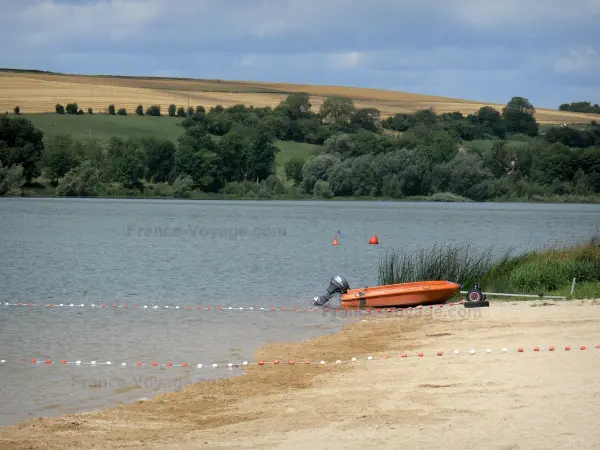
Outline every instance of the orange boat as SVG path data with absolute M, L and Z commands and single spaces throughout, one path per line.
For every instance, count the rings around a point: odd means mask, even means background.
M 461 286 L 455 282 L 437 280 L 433 281 L 423 281 L 361 288 L 357 289 L 350 289 L 346 280 L 340 276 L 335 276 L 331 281 L 326 294 L 314 298 L 314 306 L 321 306 L 329 301 L 332 295 L 339 293 L 341 306 L 345 308 L 386 307 L 412 306 L 444 303 L 461 290 Z

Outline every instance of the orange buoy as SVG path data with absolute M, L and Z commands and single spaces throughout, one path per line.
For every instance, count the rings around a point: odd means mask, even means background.
M 333 246 L 338 246 L 339 244 L 337 239 L 334 239 L 332 243 Z
M 368 244 L 375 245 L 379 244 L 378 237 L 375 235 L 371 237 Z

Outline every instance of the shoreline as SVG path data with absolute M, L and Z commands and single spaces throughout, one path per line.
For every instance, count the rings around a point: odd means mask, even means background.
M 358 202 L 413 203 L 458 203 L 507 204 L 511 203 L 518 204 L 579 205 L 600 205 L 600 198 L 592 198 L 575 201 L 564 200 L 562 197 L 533 199 L 495 199 L 484 201 L 476 201 L 469 199 L 441 199 L 419 196 L 400 198 L 376 197 L 342 197 L 322 198 L 312 197 L 302 198 L 285 196 L 268 198 L 233 197 L 216 194 L 208 194 L 204 196 L 177 197 L 130 195 L 114 196 L 60 196 L 52 194 L 33 194 L 29 193 L 21 195 L 10 195 L 0 196 L 0 199 L 7 198 L 45 199 L 50 198 L 64 199 L 137 200 L 153 200 L 200 201 L 253 201 L 268 202 L 279 201 L 302 202 Z
M 92 400 L 102 400 L 103 405 L 76 407 L 71 404 L 61 405 L 55 404 L 39 408 L 49 409 L 47 416 L 40 414 L 33 417 L 26 417 L 6 424 L 0 423 L 0 450 L 2 446 L 2 430 L 8 427 L 20 426 L 31 421 L 58 419 L 68 416 L 95 413 L 110 410 L 117 407 L 125 407 L 134 405 L 142 401 L 148 401 L 162 395 L 180 392 L 190 386 L 207 383 L 214 383 L 240 377 L 246 374 L 242 363 L 244 358 L 238 358 L 232 357 L 227 360 L 217 357 L 210 360 L 191 361 L 186 359 L 189 364 L 189 368 L 184 373 L 182 368 L 176 368 L 178 362 L 182 361 L 173 360 L 173 368 L 166 368 L 167 360 L 159 361 L 159 367 L 156 368 L 157 374 L 136 375 L 137 371 L 133 368 L 136 364 L 136 359 L 124 361 L 130 368 L 124 369 L 119 368 L 121 361 L 112 361 L 110 369 L 117 371 L 125 370 L 127 375 L 116 371 L 112 374 L 75 377 L 80 382 L 85 382 L 89 389 L 105 388 L 111 385 L 110 391 L 99 397 L 93 397 Z M 339 333 L 346 327 L 360 320 L 359 316 L 353 316 L 351 312 L 344 322 L 322 326 L 314 325 L 315 329 L 320 329 L 316 337 L 306 339 L 314 339 Z M 150 385 L 170 386 L 160 392 L 140 392 L 129 398 L 114 399 L 116 395 L 141 389 Z M 266 346 L 273 345 L 285 345 L 280 342 L 271 345 L 264 338 L 250 347 L 254 356 Z M 189 381 L 194 375 L 195 369 L 202 373 L 203 379 Z M 50 363 L 54 366 L 62 366 L 62 360 L 52 359 Z M 91 360 L 81 361 L 80 370 L 85 370 L 85 366 L 90 364 Z M 61 308 L 62 305 L 54 304 L 53 308 L 70 309 L 68 304 Z M 248 359 L 249 365 L 255 365 L 258 359 Z M 98 359 L 97 368 L 107 365 Z M 53 409 L 62 408 L 64 412 L 52 413 Z M 203 368 L 194 368 L 198 362 L 203 362 Z M 217 369 L 209 367 L 215 362 L 219 364 Z M 151 359 L 144 361 L 145 365 L 151 365 Z M 38 359 L 38 363 L 44 365 L 44 359 Z M 286 341 L 287 344 L 305 341 Z M 121 385 L 126 380 L 131 380 L 129 384 Z M 68 363 L 73 368 L 74 359 Z M 228 368 L 229 363 L 235 364 Z M 1 301 L 0 308 L 4 308 Z M 106 309 L 111 309 L 109 304 Z
M 273 442 L 266 438 L 274 434 L 291 446 L 295 442 L 323 439 L 333 441 L 339 430 L 331 428 L 331 422 L 343 423 L 346 419 L 338 414 L 343 409 L 362 411 L 360 421 L 351 414 L 355 429 L 345 423 L 343 432 L 354 437 L 351 446 L 339 444 L 340 448 L 360 448 L 373 438 L 372 429 L 380 422 L 378 436 L 394 436 L 401 431 L 405 439 L 410 438 L 403 420 L 413 423 L 416 417 L 399 419 L 384 408 L 412 408 L 422 387 L 407 389 L 404 385 L 423 384 L 428 377 L 473 378 L 487 380 L 499 376 L 508 384 L 534 383 L 563 398 L 561 391 L 538 380 L 541 376 L 553 376 L 557 370 L 536 370 L 534 379 L 508 375 L 514 371 L 527 372 L 528 368 L 566 358 L 575 361 L 560 367 L 578 370 L 581 377 L 594 377 L 600 367 L 600 358 L 591 356 L 581 359 L 578 345 L 589 344 L 588 353 L 600 351 L 594 348 L 597 326 L 600 322 L 600 300 L 550 301 L 534 300 L 525 302 L 494 301 L 488 309 L 445 308 L 438 313 L 384 318 L 377 316 L 343 326 L 341 331 L 296 343 L 271 344 L 256 350 L 255 359 L 286 362 L 293 359 L 297 364 L 246 367 L 245 375 L 185 385 L 182 390 L 159 395 L 147 401 L 84 413 L 28 421 L 0 428 L 0 443 L 15 449 L 26 448 L 172 448 L 219 447 L 227 441 L 229 445 L 263 448 Z M 514 350 L 519 345 L 527 348 L 524 353 L 455 357 L 449 354 L 452 348 L 493 347 L 495 352 L 504 346 Z M 556 354 L 543 356 L 532 351 L 533 345 L 556 344 Z M 540 413 L 534 406 L 541 397 L 529 398 L 527 392 L 513 386 L 520 399 L 528 397 L 532 404 L 522 407 Z M 568 337 L 574 352 L 559 352 L 563 337 Z M 446 408 L 443 415 L 460 420 L 461 411 Z M 420 429 L 437 430 L 435 423 L 423 419 Z M 404 399 L 391 405 L 387 399 L 401 391 Z M 354 357 L 360 360 L 354 363 L 335 365 L 336 359 L 350 360 Z M 576 413 L 570 425 L 583 427 L 582 419 Z M 534 432 L 544 434 L 547 443 L 552 433 L 541 427 Z M 417 427 L 413 437 L 415 445 L 424 435 Z M 445 396 L 442 382 L 434 392 L 438 398 Z M 467 440 L 484 431 L 473 426 Z M 416 351 L 424 351 L 429 358 L 416 358 Z M 553 413 L 567 416 L 574 413 L 564 409 Z M 443 350 L 448 356 L 435 358 L 436 350 Z M 495 365 L 496 369 L 480 372 L 489 364 Z M 570 399 L 579 394 L 571 385 Z M 361 434 L 361 427 L 369 428 L 371 434 Z M 326 365 L 314 364 L 322 359 L 328 361 Z M 566 375 L 557 381 L 571 382 Z M 435 415 L 441 413 L 435 408 L 428 413 Z M 523 367 L 516 361 L 520 358 L 526 362 Z M 465 389 L 477 386 L 466 382 Z M 518 414 L 519 409 L 502 414 Z M 373 356 L 374 360 L 366 362 L 366 356 Z M 588 390 L 584 395 L 597 395 Z M 309 358 L 313 364 L 303 364 Z

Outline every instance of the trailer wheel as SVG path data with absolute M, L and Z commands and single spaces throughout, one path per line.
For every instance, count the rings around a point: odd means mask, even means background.
M 478 290 L 474 289 L 471 289 L 467 294 L 467 301 L 472 302 L 478 302 L 483 301 L 484 296 L 482 292 Z
M 464 305 L 466 308 L 485 307 L 489 307 L 489 303 L 486 299 L 486 297 L 481 290 L 479 286 L 479 283 L 475 283 L 472 289 L 467 292 L 467 297 Z

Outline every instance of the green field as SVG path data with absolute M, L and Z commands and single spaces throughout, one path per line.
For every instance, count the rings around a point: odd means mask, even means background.
M 143 136 L 148 136 L 175 141 L 182 133 L 181 118 L 166 116 L 159 117 L 130 115 L 126 116 L 117 116 L 102 114 L 89 115 L 85 114 L 80 116 L 64 114 L 47 113 L 43 114 L 26 114 L 22 115 L 43 131 L 46 138 L 65 133 L 70 133 L 75 139 L 84 139 L 91 138 L 107 142 L 113 136 L 124 138 Z M 276 174 L 284 178 L 283 165 L 292 157 L 298 155 L 308 158 L 315 151 L 319 150 L 322 146 L 289 141 L 277 141 L 276 145 L 280 148 L 280 152 L 276 155 Z
M 159 117 L 130 115 L 122 116 L 99 114 L 90 115 L 86 114 L 80 116 L 76 115 L 49 113 L 41 114 L 26 114 L 22 115 L 43 131 L 45 137 L 51 137 L 59 134 L 70 133 L 73 138 L 80 139 L 90 138 L 106 141 L 113 137 L 127 138 L 137 136 L 150 136 L 163 139 L 175 140 L 182 133 L 181 118 L 166 116 Z
M 317 145 L 300 143 L 293 141 L 277 141 L 276 144 L 281 151 L 276 156 L 276 174 L 285 180 L 284 167 L 285 163 L 294 156 L 301 156 L 306 159 L 317 152 L 324 147 Z

